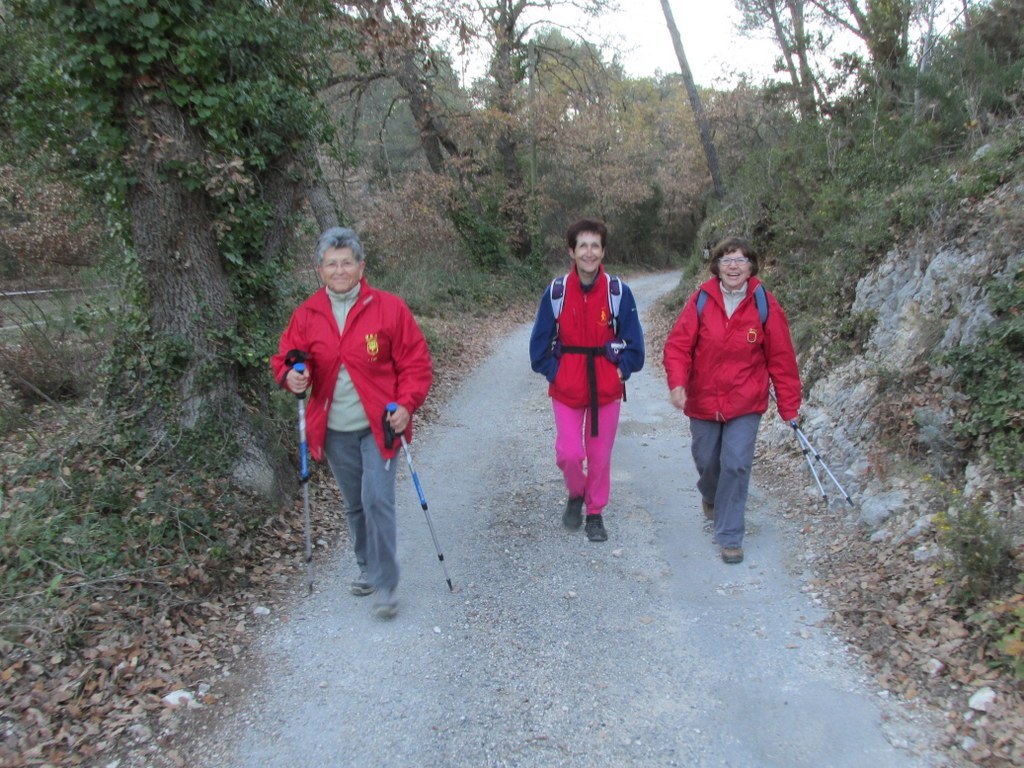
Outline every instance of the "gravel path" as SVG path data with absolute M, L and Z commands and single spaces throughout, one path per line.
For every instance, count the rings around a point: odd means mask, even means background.
M 553 425 L 544 380 L 528 368 L 528 324 L 504 339 L 413 444 L 414 458 L 455 591 L 450 592 L 404 464 L 398 478 L 402 578 L 399 616 L 389 623 L 370 618 L 370 599 L 349 596 L 346 586 L 353 573 L 349 552 L 316 574 L 317 592 L 276 617 L 260 649 L 263 669 L 244 707 L 196 747 L 196 764 L 212 768 L 354 766 L 656 766 L 902 767 L 946 765 L 926 747 L 927 727 L 869 689 L 841 643 L 816 626 L 824 615 L 803 590 L 802 576 L 789 569 L 791 528 L 756 488 L 749 506 L 745 562 L 737 567 L 721 564 L 701 514 L 684 420 L 668 406 L 658 350 L 649 350 L 648 366 L 630 381 L 613 460 L 612 498 L 605 515 L 610 541 L 597 545 L 560 527 L 565 495 L 553 458 Z M 676 283 L 677 276 L 653 275 L 630 280 L 642 308 Z

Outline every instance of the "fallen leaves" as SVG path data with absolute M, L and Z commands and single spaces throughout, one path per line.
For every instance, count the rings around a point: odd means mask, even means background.
M 62 765 L 142 764 L 150 768 L 188 764 L 173 739 L 182 722 L 181 713 L 193 704 L 216 705 L 223 687 L 217 684 L 239 670 L 267 612 L 285 621 L 274 609 L 292 596 L 304 562 L 301 505 L 297 500 L 292 509 L 273 513 L 253 508 L 248 513 L 262 517 L 262 525 L 251 526 L 251 520 L 225 521 L 220 533 L 233 559 L 227 564 L 196 554 L 188 566 L 130 573 L 103 582 L 88 582 L 78 574 L 64 574 L 48 591 L 61 598 L 59 610 L 42 600 L 44 590 L 0 604 L 4 639 L 0 640 L 0 767 L 5 768 Z M 436 380 L 430 401 L 417 416 L 420 425 L 436 417 L 437 407 L 467 371 L 488 353 L 480 338 L 498 339 L 518 314 L 461 324 L 447 320 L 431 320 L 450 351 L 443 360 L 435 360 Z M 347 531 L 340 497 L 326 467 L 313 465 L 310 511 L 317 542 L 315 559 L 327 549 L 347 550 Z M 27 443 L 13 436 L 1 448 L 6 462 Z M 151 491 L 139 485 L 125 490 L 138 503 L 144 502 Z M 195 492 L 184 478 L 179 493 L 182 500 Z M 0 576 L 6 560 L 19 554 L 3 549 Z M 51 428 L 39 417 L 38 430 Z M 50 416 L 67 418 L 63 410 Z
M 940 562 L 915 562 L 913 553 L 922 543 L 935 544 L 936 531 L 929 528 L 912 536 L 866 537 L 862 528 L 840 514 L 823 514 L 817 503 L 796 508 L 796 524 L 801 534 L 800 544 L 813 555 L 816 574 L 809 586 L 831 610 L 829 621 L 860 655 L 860 660 L 874 672 L 876 683 L 883 689 L 946 716 L 945 746 L 974 764 L 988 768 L 1007 768 L 1024 764 L 1024 686 L 1000 660 L 1000 651 L 952 598 L 958 588 L 953 571 Z M 754 470 L 769 478 L 762 482 L 781 498 L 798 499 L 806 476 L 772 454 L 760 456 Z M 917 499 L 906 511 L 893 515 L 885 526 L 897 535 L 911 531 L 928 504 L 928 499 Z M 970 697 L 983 688 L 991 689 L 995 697 L 984 713 L 970 708 Z

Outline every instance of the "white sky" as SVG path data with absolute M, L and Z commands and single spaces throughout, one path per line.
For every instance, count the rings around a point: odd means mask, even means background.
M 729 84 L 736 82 L 735 73 L 751 74 L 756 82 L 770 76 L 778 49 L 770 40 L 740 37 L 734 28 L 739 16 L 731 0 L 669 0 L 676 26 L 679 30 L 688 63 L 697 83 L 704 86 L 715 85 L 717 80 Z M 678 72 L 678 63 L 659 0 L 619 0 L 624 9 L 587 23 L 592 32 L 588 37 L 595 42 L 601 38 L 621 50 L 620 59 L 627 73 L 635 77 L 653 76 L 659 71 L 663 73 Z M 612 51 L 607 49 L 604 57 L 611 61 Z M 558 21 L 573 26 L 569 17 Z M 582 16 L 577 16 L 576 24 L 586 21 Z

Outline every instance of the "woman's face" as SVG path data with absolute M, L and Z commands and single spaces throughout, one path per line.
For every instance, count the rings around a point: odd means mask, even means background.
M 570 251 L 570 256 L 575 263 L 578 276 L 583 284 L 589 284 L 593 282 L 597 275 L 602 260 L 604 256 L 604 248 L 601 243 L 601 237 L 598 233 L 582 232 L 577 236 L 575 248 Z
M 751 265 L 749 261 L 743 254 L 741 250 L 734 250 L 720 256 L 718 264 L 719 278 L 724 286 L 729 290 L 736 290 L 742 287 L 751 276 Z
M 350 248 L 329 248 L 324 254 L 321 262 L 317 269 L 320 279 L 331 290 L 337 293 L 344 293 L 352 289 L 362 278 L 365 262 L 358 261 Z

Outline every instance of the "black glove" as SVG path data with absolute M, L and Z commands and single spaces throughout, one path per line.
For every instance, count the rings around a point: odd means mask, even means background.
M 553 341 L 551 347 L 551 356 L 555 359 L 559 359 L 562 355 L 562 342 L 556 337 Z
M 386 407 L 382 415 L 382 425 L 384 437 L 384 442 L 385 448 L 390 449 L 394 444 L 396 434 L 388 419 L 392 411 Z
M 284 361 L 285 365 L 290 369 L 299 363 L 304 363 L 308 358 L 307 354 L 302 350 L 294 349 L 287 352 Z

